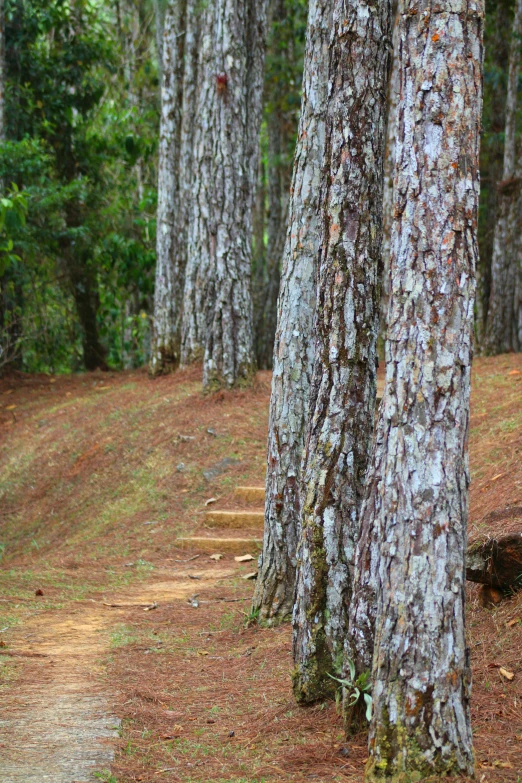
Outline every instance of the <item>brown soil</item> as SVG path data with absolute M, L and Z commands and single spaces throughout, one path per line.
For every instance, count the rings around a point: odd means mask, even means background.
M 306 709 L 296 707 L 290 691 L 291 635 L 288 626 L 272 630 L 247 627 L 252 585 L 241 578 L 253 565 L 236 565 L 231 554 L 217 564 L 205 555 L 186 563 L 192 553 L 175 549 L 175 538 L 204 528 L 205 499 L 219 497 L 218 508 L 246 508 L 250 505 L 233 498 L 234 485 L 262 483 L 269 389 L 269 374 L 261 374 L 253 390 L 202 397 L 199 393 L 199 367 L 152 383 L 144 373 L 92 374 L 73 378 L 21 377 L 0 380 L 0 420 L 6 437 L 0 451 L 1 541 L 6 549 L 0 581 L 0 633 L 6 682 L 2 696 L 1 782 L 92 780 L 92 770 L 112 769 L 101 780 L 252 783 L 264 781 L 337 780 L 361 781 L 367 751 L 364 735 L 345 742 L 333 702 Z M 488 610 L 480 606 L 477 586 L 469 585 L 468 624 L 474 678 L 473 713 L 478 781 L 519 783 L 522 778 L 522 594 Z M 517 506 L 522 507 L 522 355 L 476 361 L 472 404 L 470 536 L 496 535 L 522 528 Z M 236 460 L 212 478 L 202 475 L 227 457 Z M 500 673 L 500 666 L 515 675 L 511 682 Z M 131 604 L 159 604 L 153 611 Z M 113 739 L 119 719 L 121 737 Z

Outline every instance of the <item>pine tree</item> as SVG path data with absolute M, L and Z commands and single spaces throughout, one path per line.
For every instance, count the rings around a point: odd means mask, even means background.
M 274 355 L 268 445 L 264 543 L 253 605 L 263 621 L 278 622 L 291 618 L 294 600 L 296 557 L 300 505 L 299 498 L 299 476 L 313 359 L 312 326 L 316 295 L 315 283 L 317 260 L 321 238 L 321 198 L 320 185 L 324 159 L 325 118 L 328 81 L 328 43 L 331 32 L 331 0 L 310 0 L 303 79 L 302 101 L 289 210 L 289 225 L 283 259 Z
M 252 216 L 259 157 L 259 136 L 262 102 L 267 0 L 220 0 L 203 7 L 199 68 L 200 86 L 195 130 L 192 209 L 189 228 L 188 261 L 184 301 L 183 362 L 191 361 L 204 349 L 204 383 L 205 390 L 248 383 L 254 371 L 252 298 L 251 294 Z
M 152 375 L 164 374 L 178 367 L 181 357 L 181 333 L 185 271 L 187 260 L 188 225 L 190 214 L 192 175 L 193 125 L 196 107 L 197 89 L 197 53 L 199 34 L 199 0 L 176 0 L 167 7 L 163 26 L 163 71 L 158 178 L 157 253 L 154 310 L 154 328 L 151 348 L 150 371 Z
M 370 731 L 370 757 L 366 779 L 373 781 L 421 780 L 430 775 L 473 774 L 473 758 L 469 709 L 470 672 L 464 619 L 468 474 L 467 447 L 477 237 L 479 133 L 482 97 L 482 38 L 484 7 L 480 1 L 430 11 L 417 0 L 407 0 L 400 18 L 400 70 L 401 90 L 396 171 L 391 290 L 386 361 L 386 389 L 380 411 L 375 449 L 362 516 L 350 634 L 357 666 L 371 660 L 375 627 L 372 680 L 373 714 Z
M 321 189 L 323 231 L 319 260 L 316 314 L 314 328 L 316 343 L 308 414 L 310 423 L 301 467 L 302 531 L 298 554 L 298 570 L 294 619 L 294 694 L 299 702 L 315 701 L 333 688 L 332 674 L 342 661 L 352 589 L 351 577 L 359 526 L 359 514 L 374 421 L 382 250 L 383 167 L 391 26 L 391 4 L 367 2 L 363 0 L 335 0 L 333 7 L 333 31 L 329 48 L 329 94 L 325 134 L 326 148 Z

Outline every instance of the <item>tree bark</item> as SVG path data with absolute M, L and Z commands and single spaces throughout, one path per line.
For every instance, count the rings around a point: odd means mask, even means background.
M 315 281 L 321 237 L 321 195 L 320 188 L 324 158 L 325 126 L 328 79 L 328 43 L 332 27 L 331 0 L 311 0 L 309 8 L 300 118 L 295 156 L 289 213 L 289 224 L 283 258 L 281 283 L 278 302 L 278 318 L 273 361 L 273 374 L 269 424 L 264 540 L 253 604 L 263 622 L 275 623 L 290 619 L 294 602 L 296 553 L 300 507 L 299 494 L 299 476 L 313 359 L 313 316 L 316 298 Z
M 372 635 L 363 633 L 375 623 L 372 681 L 373 711 L 367 781 L 415 781 L 431 775 L 473 774 L 473 758 L 469 709 L 470 668 L 465 635 L 464 600 L 466 536 L 469 480 L 467 450 L 472 343 L 479 187 L 478 159 L 482 88 L 482 37 L 484 8 L 482 0 L 427 7 L 418 0 L 406 0 L 400 22 L 401 104 L 399 114 L 391 289 L 386 362 L 386 387 L 380 411 L 374 460 L 363 512 L 351 622 L 351 640 L 355 642 L 355 657 L 371 658 Z
M 390 278 L 391 235 L 394 207 L 394 179 L 398 105 L 399 101 L 399 75 L 398 62 L 399 32 L 398 0 L 393 0 L 392 5 L 393 32 L 392 37 L 392 59 L 388 86 L 386 142 L 384 160 L 383 220 L 383 246 L 382 250 L 383 262 L 383 271 L 380 313 L 380 334 L 385 340 L 387 317 L 387 311 L 390 289 Z
M 158 60 L 158 72 L 160 87 L 160 92 L 163 84 L 163 44 L 165 23 L 166 9 L 164 0 L 153 0 L 155 27 L 156 49 Z
M 282 118 L 279 112 L 273 110 L 268 119 L 268 207 L 266 265 L 257 332 L 257 341 L 256 356 L 258 367 L 262 369 L 272 369 L 274 342 L 277 325 L 277 304 L 280 281 L 280 273 L 287 231 L 288 205 L 288 187 L 285 181 L 283 158 L 287 140 Z
M 255 368 L 253 345 L 253 320 L 251 291 L 252 213 L 258 169 L 260 121 L 261 117 L 267 0 L 221 0 L 207 5 L 203 12 L 199 67 L 201 84 L 195 132 L 193 203 L 188 248 L 188 262 L 185 298 L 183 362 L 193 360 L 204 346 L 203 388 L 208 391 L 220 387 L 231 387 L 250 382 Z
M 182 283 L 186 258 L 183 240 L 183 225 L 181 220 L 180 161 L 184 63 L 186 39 L 187 6 L 190 0 L 174 0 L 167 9 L 164 22 L 163 55 L 163 70 L 158 171 L 158 194 L 156 267 L 153 330 L 149 371 L 154 376 L 164 374 L 176 369 L 180 362 L 181 322 L 183 287 Z
M 495 229 L 491 267 L 491 285 L 486 336 L 486 352 L 491 355 L 511 351 L 520 351 L 522 347 L 518 334 L 518 298 L 519 280 L 521 276 L 518 231 L 520 227 L 519 209 L 521 205 L 521 165 L 516 172 L 516 125 L 518 84 L 520 69 L 520 54 L 522 31 L 522 0 L 516 1 L 511 40 L 506 111 L 503 181 L 498 185 L 498 211 Z
M 359 526 L 359 514 L 373 426 L 375 404 L 380 287 L 382 270 L 382 223 L 383 167 L 391 26 L 390 2 L 376 4 L 362 0 L 335 0 L 333 8 L 333 30 L 329 54 L 329 85 L 324 175 L 321 186 L 324 207 L 315 324 L 316 344 L 309 410 L 310 425 L 301 468 L 302 531 L 298 553 L 298 566 L 294 622 L 294 694 L 299 702 L 312 702 L 332 690 L 333 681 L 327 676 L 340 669 L 352 588 L 351 575 Z

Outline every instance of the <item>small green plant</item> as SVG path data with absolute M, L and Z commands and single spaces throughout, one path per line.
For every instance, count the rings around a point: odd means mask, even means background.
M 366 706 L 365 715 L 367 720 L 370 721 L 372 716 L 372 707 L 373 705 L 371 693 L 371 676 L 369 671 L 365 671 L 356 678 L 356 671 L 354 662 L 350 659 L 347 659 L 348 670 L 348 677 L 341 678 L 328 673 L 329 677 L 337 682 L 341 685 L 336 694 L 336 703 L 339 705 L 343 689 L 348 693 L 348 706 L 353 706 L 363 699 Z
M 245 618 L 244 624 L 246 628 L 250 627 L 257 624 L 259 619 L 260 609 L 259 607 L 251 610 L 248 614 L 245 611 L 244 613 L 246 617 Z
M 94 773 L 94 777 L 100 780 L 104 783 L 118 783 L 117 778 L 112 775 L 108 770 L 105 770 L 101 772 Z

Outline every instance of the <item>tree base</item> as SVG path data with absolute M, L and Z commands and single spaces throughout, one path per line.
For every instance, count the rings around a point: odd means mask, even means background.
M 149 376 L 153 378 L 170 374 L 178 369 L 180 361 L 179 356 L 179 352 L 169 348 L 156 346 L 152 349 L 149 364 Z
M 226 377 L 221 373 L 215 370 L 211 372 L 205 367 L 204 371 L 203 390 L 205 394 L 209 394 L 226 389 L 243 389 L 252 386 L 256 375 L 256 368 L 255 364 L 250 364 L 239 368 L 234 378 Z

